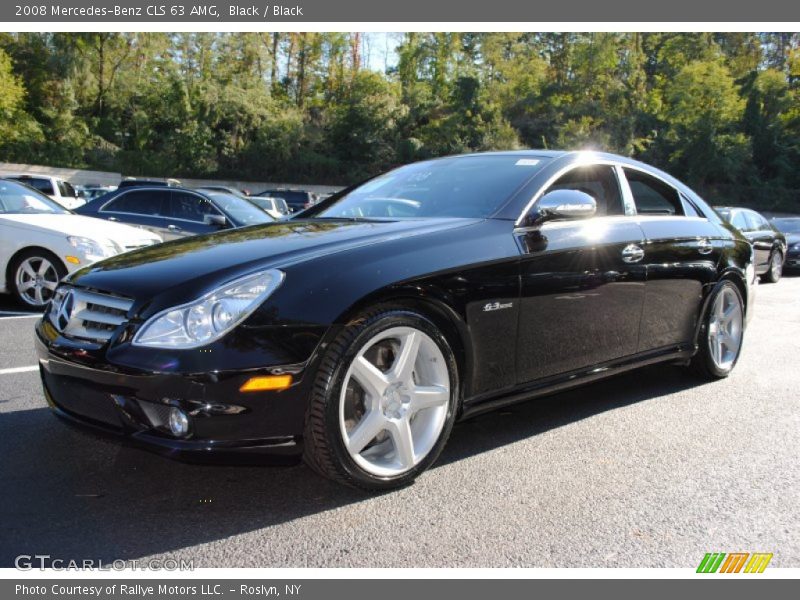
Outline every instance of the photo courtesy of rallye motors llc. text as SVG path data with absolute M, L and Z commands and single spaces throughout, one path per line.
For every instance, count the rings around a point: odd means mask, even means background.
M 251 596 L 276 597 L 281 595 L 288 596 L 300 596 L 303 585 L 299 584 L 266 585 L 228 584 L 224 586 L 219 584 L 186 585 L 164 584 L 153 585 L 109 583 L 105 585 L 52 584 L 38 585 L 15 584 L 15 596 L 41 596 L 49 594 L 56 596 L 81 596 L 98 597 L 119 595 L 132 597 L 147 598 L 157 595 L 202 596 L 220 596 L 228 592 L 237 593 L 243 596 Z

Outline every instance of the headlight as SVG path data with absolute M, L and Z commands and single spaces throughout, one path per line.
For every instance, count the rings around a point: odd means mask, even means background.
M 119 248 L 112 242 L 108 240 L 101 244 L 101 243 L 93 239 L 79 236 L 68 236 L 67 239 L 70 245 L 81 255 L 88 261 L 92 262 L 113 256 L 119 253 Z
M 273 269 L 246 276 L 228 283 L 192 302 L 162 311 L 148 320 L 135 336 L 132 343 L 139 346 L 187 349 L 206 345 L 220 338 L 250 315 L 255 309 L 279 287 L 284 278 L 284 273 Z

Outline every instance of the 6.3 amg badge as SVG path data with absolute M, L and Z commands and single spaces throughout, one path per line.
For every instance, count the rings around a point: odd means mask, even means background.
M 487 303 L 483 308 L 483 312 L 487 312 L 505 309 L 512 308 L 513 304 L 512 302 L 506 303 L 495 302 L 491 303 Z

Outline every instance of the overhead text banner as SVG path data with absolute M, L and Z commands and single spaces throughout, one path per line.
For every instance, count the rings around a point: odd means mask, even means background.
M 261 28 L 268 23 L 351 22 L 467 22 L 482 23 L 505 22 L 800 22 L 800 4 L 783 0 L 761 0 L 755 4 L 749 0 L 672 0 L 668 2 L 643 2 L 639 0 L 574 0 L 567 2 L 504 0 L 407 0 L 401 2 L 382 2 L 374 0 L 305 0 L 283 3 L 235 0 L 179 0 L 171 1 L 147 0 L 6 0 L 0 4 L 0 21 L 8 25 L 15 23 L 68 23 L 115 22 L 143 24 L 161 22 L 227 22 L 250 23 Z

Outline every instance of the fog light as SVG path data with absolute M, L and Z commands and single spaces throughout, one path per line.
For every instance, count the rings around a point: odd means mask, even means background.
M 189 421 L 188 417 L 181 409 L 173 407 L 170 411 L 169 416 L 169 427 L 172 434 L 176 437 L 184 437 L 188 434 L 189 428 Z

